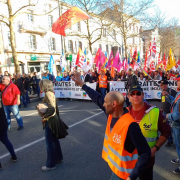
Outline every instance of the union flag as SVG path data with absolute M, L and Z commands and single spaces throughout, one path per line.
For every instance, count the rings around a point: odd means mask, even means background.
M 68 10 L 58 18 L 56 22 L 53 23 L 52 30 L 54 33 L 59 34 L 65 36 L 66 36 L 65 34 L 65 30 L 72 26 L 74 24 L 80 21 L 85 20 L 90 18 L 90 16 L 80 9 L 76 7 L 72 7 L 72 8 Z
M 80 67 L 81 69 L 82 67 L 84 62 L 86 58 L 85 59 L 85 55 L 82 51 L 80 47 L 77 55 L 76 64 L 76 65 Z

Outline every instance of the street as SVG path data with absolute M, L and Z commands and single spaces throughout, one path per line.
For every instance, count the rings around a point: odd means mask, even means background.
M 48 172 L 42 172 L 41 167 L 45 165 L 46 159 L 46 147 L 44 137 L 44 133 L 41 122 L 41 119 L 36 112 L 35 107 L 41 101 L 30 103 L 27 108 L 21 108 L 20 113 L 23 118 L 25 128 L 21 131 L 17 131 L 17 123 L 13 118 L 12 123 L 12 130 L 8 132 L 9 138 L 17 152 L 18 162 L 14 163 L 9 160 L 10 156 L 2 143 L 0 143 L 0 157 L 3 169 L 0 173 L 0 180 L 67 180 L 109 180 L 111 176 L 111 171 L 106 162 L 101 157 L 104 135 L 107 119 L 103 111 L 92 102 L 88 101 L 71 101 L 59 100 L 58 103 L 61 117 L 70 128 L 68 131 L 69 135 L 64 139 L 60 140 L 61 145 L 64 158 L 63 162 L 57 166 L 55 170 Z M 163 147 L 156 154 L 156 164 L 154 167 L 154 180 L 179 180 L 180 176 L 176 175 L 172 172 L 177 166 L 169 162 L 173 158 L 177 158 L 176 150 L 172 147 Z M 149 103 L 160 107 L 160 102 L 156 101 L 149 101 Z

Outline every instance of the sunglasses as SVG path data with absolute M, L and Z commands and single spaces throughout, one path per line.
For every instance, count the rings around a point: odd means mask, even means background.
M 136 95 L 137 96 L 141 96 L 142 93 L 140 92 L 133 93 L 135 92 L 133 92 L 129 94 L 131 95 L 129 96 L 134 97 Z

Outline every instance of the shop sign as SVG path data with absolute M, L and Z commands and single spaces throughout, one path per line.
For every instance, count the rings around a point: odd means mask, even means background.
M 38 60 L 37 59 L 37 58 L 35 54 L 31 54 L 30 56 L 32 61 Z

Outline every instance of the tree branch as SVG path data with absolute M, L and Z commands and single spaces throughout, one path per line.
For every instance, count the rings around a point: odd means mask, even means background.
M 15 12 L 12 16 L 14 16 L 21 10 L 27 7 L 32 6 L 36 6 L 37 4 L 37 3 L 33 5 L 28 4 L 28 5 L 23 6 Z
M 6 22 L 2 20 L 0 20 L 0 22 L 1 22 L 5 23 L 9 28 L 9 24 Z
M 0 2 L 1 3 L 7 4 L 8 3 L 2 0 Z
M 43 16 L 48 14 L 52 12 L 59 7 L 57 5 L 57 7 L 50 11 L 46 13 L 42 14 L 36 14 L 29 12 L 21 12 L 16 15 L 16 16 L 20 14 L 29 14 L 37 16 Z

